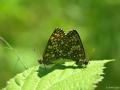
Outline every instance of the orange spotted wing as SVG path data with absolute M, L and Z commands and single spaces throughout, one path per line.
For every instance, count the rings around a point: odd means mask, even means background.
M 63 51 L 64 55 L 63 53 L 64 56 L 62 57 L 76 61 L 76 64 L 82 66 L 83 65 L 87 65 L 88 64 L 88 60 L 86 60 L 85 52 L 82 42 L 78 33 L 76 30 L 71 30 L 73 31 L 68 32 L 66 36 L 65 34 L 64 40 L 65 44 L 63 49 L 65 49 Z
M 62 51 L 61 44 L 61 40 L 64 38 L 65 34 L 63 30 L 59 28 L 56 28 L 50 37 L 48 41 L 47 45 L 43 54 L 43 60 L 39 60 L 39 63 L 47 64 L 51 64 L 54 62 L 52 61 L 59 58 L 62 57 L 62 53 L 61 55 Z
M 88 60 L 86 60 L 84 48 L 82 42 L 78 33 L 76 30 L 73 30 L 69 32 L 65 35 L 64 31 L 58 28 L 56 28 L 52 34 L 49 39 L 45 50 L 43 54 L 43 60 L 39 60 L 39 63 L 48 64 L 52 64 L 54 60 L 58 59 L 59 58 L 63 58 L 70 59 L 77 62 L 76 63 L 76 64 L 82 66 L 82 65 L 86 65 L 88 64 Z

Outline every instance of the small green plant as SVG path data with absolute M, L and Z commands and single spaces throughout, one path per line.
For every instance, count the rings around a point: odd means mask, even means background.
M 20 61 L 21 62 L 25 69 L 26 68 L 27 70 L 27 66 L 21 61 L 23 60 L 20 60 L 20 57 L 15 49 L 2 37 L 0 35 L 0 45 L 3 45 L 5 49 L 6 48 L 12 50 L 18 59 L 17 58 L 17 62 Z M 15 68 L 17 64 L 18 63 L 16 63 Z
M 44 67 L 40 66 L 35 66 L 26 70 L 22 73 L 18 74 L 13 78 L 8 81 L 7 84 L 7 86 L 2 90 L 94 90 L 98 83 L 99 82 L 103 79 L 103 76 L 100 75 L 103 75 L 104 64 L 108 62 L 112 61 L 114 60 L 93 60 L 95 61 L 90 61 L 86 68 L 79 68 L 73 64 L 75 62 L 67 62 L 64 64 L 57 64 L 55 65 L 50 68 L 45 69 Z

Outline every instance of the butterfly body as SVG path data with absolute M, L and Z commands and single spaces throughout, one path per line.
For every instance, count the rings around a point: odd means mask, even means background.
M 58 28 L 56 28 L 50 37 L 48 41 L 47 46 L 43 54 L 43 60 L 39 60 L 39 63 L 42 64 L 53 64 L 56 59 L 61 58 L 70 59 L 77 62 L 75 63 L 80 66 L 85 65 L 89 64 L 88 63 L 88 59 L 87 61 L 86 58 L 84 48 L 81 40 L 79 35 L 76 30 L 73 30 L 69 32 L 65 35 L 64 31 Z

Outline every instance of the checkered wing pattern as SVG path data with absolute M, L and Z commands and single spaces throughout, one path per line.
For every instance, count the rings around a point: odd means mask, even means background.
M 43 60 L 41 62 L 45 64 L 51 64 L 53 61 L 54 60 L 60 57 L 61 57 L 62 50 L 61 45 L 61 41 L 62 39 L 65 35 L 64 31 L 61 29 L 60 28 L 56 28 L 50 37 L 48 41 L 47 45 L 43 54 Z

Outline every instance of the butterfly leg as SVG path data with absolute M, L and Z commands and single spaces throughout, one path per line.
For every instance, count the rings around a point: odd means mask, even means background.
M 47 71 L 46 65 L 44 63 L 45 70 Z

